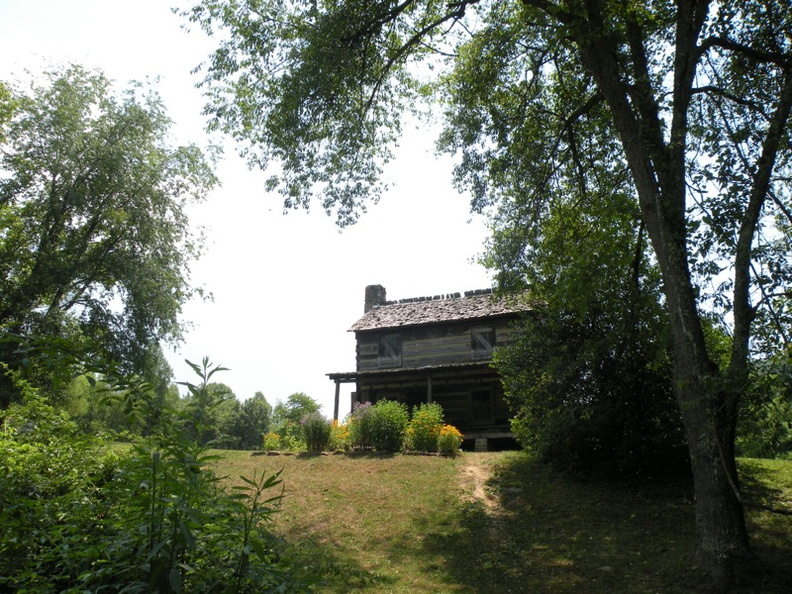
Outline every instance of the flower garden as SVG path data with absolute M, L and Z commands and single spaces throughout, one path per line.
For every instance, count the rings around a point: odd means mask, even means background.
M 318 412 L 313 412 L 304 416 L 299 424 L 288 423 L 263 437 L 263 450 L 271 452 L 279 451 L 336 452 L 346 452 L 359 451 L 436 453 L 453 456 L 460 453 L 463 437 L 458 429 L 444 422 L 443 408 L 438 403 L 426 403 L 415 406 L 410 412 L 406 404 L 391 400 L 381 400 L 375 403 L 355 403 L 352 411 L 343 422 L 330 421 Z

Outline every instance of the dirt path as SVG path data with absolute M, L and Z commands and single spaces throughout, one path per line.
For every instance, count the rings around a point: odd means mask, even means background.
M 481 455 L 468 455 L 465 461 L 465 465 L 461 468 L 460 479 L 462 488 L 463 498 L 468 501 L 481 503 L 489 515 L 496 515 L 500 509 L 500 504 L 498 500 L 490 491 L 487 487 L 487 482 L 490 478 L 492 474 L 492 466 L 491 462 Z

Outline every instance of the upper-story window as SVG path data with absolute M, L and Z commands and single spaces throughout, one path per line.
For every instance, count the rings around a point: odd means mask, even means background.
M 383 367 L 396 367 L 401 366 L 402 346 L 401 334 L 383 334 L 379 336 L 378 349 L 378 366 Z
M 495 344 L 495 329 L 492 327 L 480 327 L 471 329 L 471 349 L 474 358 L 486 358 L 491 357 Z

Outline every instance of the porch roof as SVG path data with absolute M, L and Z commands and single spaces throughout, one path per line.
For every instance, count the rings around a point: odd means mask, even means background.
M 437 365 L 430 365 L 418 367 L 406 367 L 367 370 L 350 372 L 344 372 L 330 373 L 326 374 L 330 379 L 338 383 L 343 383 L 354 382 L 361 378 L 381 376 L 391 376 L 415 374 L 421 374 L 431 372 L 438 373 L 459 371 L 469 369 L 483 369 L 491 367 L 491 361 L 477 361 L 460 363 Z

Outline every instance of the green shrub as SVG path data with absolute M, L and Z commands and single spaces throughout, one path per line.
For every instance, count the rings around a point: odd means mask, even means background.
M 286 420 L 280 425 L 274 431 L 278 437 L 280 445 L 279 449 L 294 452 L 307 449 L 304 439 L 303 430 L 301 423 L 296 423 L 290 420 Z
M 740 411 L 735 444 L 738 456 L 768 458 L 778 458 L 789 457 L 792 453 L 792 360 L 787 353 L 782 353 L 752 364 L 752 381 L 740 405 Z
M 308 414 L 301 420 L 301 424 L 303 431 L 303 436 L 306 446 L 308 452 L 321 452 L 328 449 L 331 435 L 331 424 L 320 412 L 316 411 Z
M 242 478 L 245 484 L 230 494 L 223 490 L 209 464 L 215 460 L 187 429 L 185 420 L 172 408 L 160 409 L 158 430 L 123 453 L 104 453 L 102 445 L 80 434 L 65 414 L 57 412 L 32 390 L 26 388 L 24 403 L 3 412 L 0 452 L 0 591 L 35 592 L 85 591 L 166 592 L 200 592 L 305 591 L 291 577 L 263 524 L 274 510 L 275 497 L 265 495 L 280 482 L 278 475 Z M 135 398 L 141 406 L 159 406 L 141 381 L 123 380 L 123 399 Z M 204 383 L 190 388 L 201 390 L 212 371 L 205 359 L 201 372 Z
M 438 449 L 438 439 L 440 431 L 444 423 L 444 414 L 441 406 L 437 403 L 424 403 L 414 407 L 412 416 L 407 429 L 407 438 L 408 448 L 415 451 L 436 452 Z
M 371 424 L 371 438 L 373 447 L 379 451 L 397 452 L 403 449 L 406 427 L 409 420 L 409 414 L 406 404 L 389 400 L 380 400 L 373 407 L 374 413 Z
M 280 449 L 295 452 L 307 449 L 302 421 L 307 415 L 319 411 L 321 407 L 315 400 L 303 393 L 294 393 L 289 396 L 285 402 L 278 402 L 273 409 L 272 416 L 272 431 L 278 435 L 280 440 Z
M 347 424 L 351 448 L 369 448 L 373 447 L 373 427 L 375 411 L 373 405 L 369 402 L 363 403 L 354 403 L 353 409 L 348 418 Z

